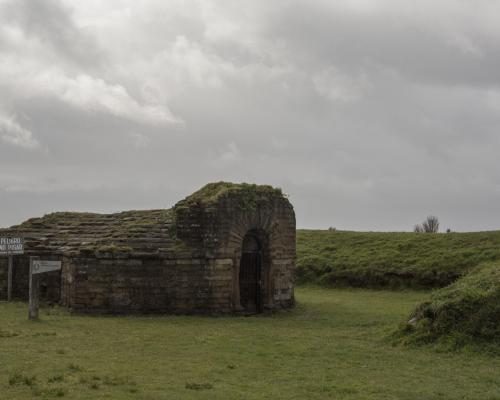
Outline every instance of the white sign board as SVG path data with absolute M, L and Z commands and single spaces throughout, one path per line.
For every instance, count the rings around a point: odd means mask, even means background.
M 24 254 L 24 239 L 17 237 L 0 237 L 0 255 L 15 255 Z
M 53 271 L 60 270 L 62 265 L 61 261 L 54 261 L 38 260 L 34 260 L 32 266 L 32 274 L 38 274 Z

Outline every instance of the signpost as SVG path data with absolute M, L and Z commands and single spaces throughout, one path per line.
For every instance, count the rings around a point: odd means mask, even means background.
M 39 274 L 48 272 L 60 270 L 62 265 L 61 261 L 52 261 L 42 260 L 38 257 L 30 257 L 29 291 L 29 319 L 34 320 L 38 319 L 39 311 Z
M 0 237 L 0 254 L 5 255 L 15 255 L 24 254 L 24 239 L 17 237 Z
M 62 269 L 61 268 L 61 261 L 48 261 L 44 260 L 34 259 L 33 262 L 33 268 L 32 273 L 34 274 L 38 274 L 46 272 L 54 271 Z
M 8 256 L 8 260 L 7 299 L 9 301 L 11 301 L 12 295 L 12 288 L 13 266 L 13 255 L 19 255 L 24 254 L 24 239 L 17 237 L 0 237 L 0 255 L 4 255 Z

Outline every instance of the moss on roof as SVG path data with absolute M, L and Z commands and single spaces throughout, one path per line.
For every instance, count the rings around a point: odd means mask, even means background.
M 32 218 L 19 225 L 0 230 L 1 235 L 18 235 L 26 238 L 26 248 L 38 252 L 48 252 L 66 254 L 80 253 L 90 255 L 91 252 L 100 253 L 152 253 L 172 247 L 175 243 L 176 238 L 172 236 L 172 227 L 174 223 L 173 210 L 169 209 L 160 209 L 156 210 L 129 211 L 112 214 L 82 213 L 76 212 L 59 212 L 48 214 L 40 218 Z
M 18 225 L 11 227 L 10 229 L 26 230 L 35 229 L 42 227 L 52 228 L 57 227 L 83 227 L 91 225 L 108 224 L 114 226 L 115 230 L 128 230 L 139 226 L 155 224 L 160 221 L 172 220 L 173 214 L 173 209 L 156 209 L 154 210 L 135 210 L 109 214 L 105 214 L 82 212 L 56 212 L 47 214 L 42 217 L 32 218 Z
M 269 185 L 260 185 L 245 183 L 233 183 L 220 181 L 220 182 L 210 183 L 179 202 L 175 206 L 176 209 L 198 205 L 208 208 L 224 198 L 231 196 L 239 197 L 244 205 L 251 207 L 255 205 L 260 200 L 268 199 L 272 197 L 284 197 L 282 190 L 279 188 L 275 188 Z

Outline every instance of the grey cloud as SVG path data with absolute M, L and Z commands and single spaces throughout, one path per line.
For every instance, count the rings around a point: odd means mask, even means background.
M 95 69 L 104 57 L 104 53 L 100 51 L 96 43 L 89 34 L 79 29 L 75 24 L 72 18 L 70 9 L 59 0 L 32 1 L 28 0 L 8 0 L 0 5 L 0 20 L 5 24 L 15 25 L 21 28 L 24 34 L 35 40 L 41 41 L 42 45 L 63 56 L 65 61 L 69 61 L 76 66 Z
M 317 1 L 238 2 L 153 1 L 91 2 L 87 4 L 44 2 L 40 22 L 29 22 L 37 12 L 30 2 L 9 3 L 16 22 L 34 42 L 13 38 L 21 44 L 0 51 L 0 56 L 23 64 L 0 69 L 4 115 L 16 115 L 19 128 L 30 132 L 41 147 L 29 150 L 0 140 L 0 225 L 12 224 L 30 216 L 56 210 L 113 211 L 130 208 L 167 207 L 208 181 L 221 180 L 261 182 L 283 187 L 295 205 L 299 226 L 381 230 L 407 230 L 430 213 L 439 215 L 443 226 L 463 230 L 493 229 L 499 226 L 500 173 L 498 163 L 500 117 L 499 60 L 494 25 L 468 15 L 464 2 L 448 0 L 433 10 L 426 1 L 413 15 L 403 9 L 413 2 L 378 1 L 369 10 L 340 7 L 342 2 Z M 27 71 L 48 70 L 50 74 L 13 83 L 7 75 L 22 68 Z M 87 75 L 90 84 L 75 86 L 78 75 Z M 50 43 L 51 54 L 45 54 L 44 46 L 35 43 Z
M 286 3 L 282 9 L 277 10 L 267 33 L 270 37 L 279 38 L 288 44 L 299 60 L 306 64 L 314 63 L 316 67 L 331 63 L 347 70 L 380 67 L 396 71 L 413 80 L 434 84 L 458 85 L 498 85 L 500 80 L 500 50 L 497 37 L 481 31 L 479 27 L 471 32 L 467 24 L 478 24 L 472 17 L 467 21 L 459 22 L 451 28 L 440 25 L 412 19 L 387 9 L 375 14 L 342 12 L 325 2 L 309 3 L 295 1 Z M 419 8 L 410 2 L 400 2 L 395 8 Z M 430 9 L 427 18 L 432 21 L 435 10 Z M 459 2 L 452 2 L 459 9 Z M 444 9 L 443 13 L 451 11 Z M 471 5 L 469 11 L 475 6 Z

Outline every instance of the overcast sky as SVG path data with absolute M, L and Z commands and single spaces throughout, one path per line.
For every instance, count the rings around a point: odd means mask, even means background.
M 296 208 L 298 227 L 361 230 L 409 230 L 431 213 L 438 216 L 444 229 L 463 230 L 500 229 L 500 2 L 491 0 L 251 0 L 82 0 L 0 0 L 0 226 L 8 226 L 30 217 L 61 210 L 111 212 L 129 209 L 166 208 L 208 182 L 222 180 L 271 184 L 283 188 Z

